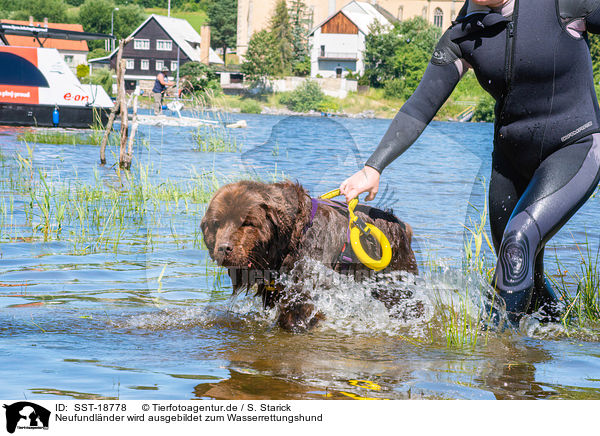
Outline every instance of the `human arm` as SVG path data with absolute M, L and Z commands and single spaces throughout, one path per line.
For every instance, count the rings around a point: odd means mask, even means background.
M 158 77 L 159 82 L 163 85 L 166 86 L 172 86 L 176 83 L 172 82 L 169 82 L 166 75 L 164 73 L 160 73 Z
M 345 195 L 348 201 L 363 192 L 369 192 L 366 201 L 372 200 L 378 192 L 379 176 L 383 169 L 413 144 L 452 92 L 461 77 L 466 65 L 461 59 L 460 50 L 457 44 L 450 40 L 449 32 L 446 32 L 438 44 L 431 60 L 416 90 L 396 115 L 377 148 L 367 161 L 365 167 L 344 181 L 340 186 L 341 193 Z
M 600 0 L 559 0 L 559 7 L 561 18 L 568 21 L 579 19 L 585 19 L 586 30 L 592 33 L 600 33 Z

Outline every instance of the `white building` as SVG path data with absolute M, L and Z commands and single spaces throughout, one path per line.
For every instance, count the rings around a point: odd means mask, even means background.
M 356 1 L 352 1 L 338 11 L 332 14 L 310 32 L 309 37 L 311 48 L 311 77 L 343 77 L 349 72 L 364 74 L 364 68 L 363 53 L 365 49 L 365 37 L 369 32 L 369 26 L 376 21 L 384 25 L 391 25 L 390 21 L 375 7 L 369 3 Z

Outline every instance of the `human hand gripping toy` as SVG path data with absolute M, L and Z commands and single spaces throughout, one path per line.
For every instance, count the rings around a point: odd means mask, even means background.
M 594 88 L 591 58 L 585 32 L 600 33 L 600 0 L 467 0 L 454 23 L 442 36 L 417 89 L 397 114 L 364 168 L 340 184 L 340 190 L 349 200 L 363 192 L 369 192 L 366 200 L 372 200 L 377 193 L 380 173 L 416 140 L 451 93 L 467 68 L 473 67 L 479 82 L 496 101 L 493 157 L 489 191 L 489 213 L 492 238 L 498 259 L 492 285 L 505 302 L 509 318 L 517 322 L 524 313 L 531 313 L 541 308 L 548 319 L 556 319 L 558 299 L 544 277 L 543 257 L 545 244 L 574 214 L 594 192 L 600 178 L 600 111 Z

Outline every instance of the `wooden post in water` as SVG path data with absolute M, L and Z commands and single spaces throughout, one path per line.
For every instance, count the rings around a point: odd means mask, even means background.
M 131 130 L 129 136 L 127 152 L 124 157 L 124 160 L 121 164 L 122 167 L 126 169 L 130 169 L 133 155 L 133 144 L 135 137 L 138 125 L 137 117 L 138 101 L 138 95 L 135 95 L 133 99 L 133 113 Z
M 118 98 L 120 109 L 120 119 L 121 123 L 120 134 L 120 145 L 119 164 L 121 168 L 126 168 L 125 162 L 126 158 L 128 131 L 128 113 L 127 96 L 125 90 L 125 85 L 124 74 L 121 74 L 120 81 L 118 86 L 119 90 L 117 100 Z M 126 60 L 122 59 L 120 63 L 120 67 L 124 73 L 126 66 Z
M 117 95 L 115 103 L 111 110 L 104 134 L 100 147 L 100 161 L 102 165 L 106 164 L 106 160 L 105 151 L 116 115 L 120 110 L 121 122 L 121 141 L 120 166 L 125 167 L 123 164 L 124 160 L 124 152 L 127 141 L 127 108 L 126 95 L 124 83 L 124 78 L 126 67 L 126 61 L 122 59 L 123 47 L 133 39 L 128 38 L 119 41 L 119 48 L 117 54 L 116 66 L 117 86 Z M 131 162 L 131 158 L 129 158 L 129 163 Z M 129 168 L 130 164 L 125 166 Z
M 105 165 L 106 163 L 105 151 L 117 112 L 119 111 L 120 101 L 118 97 L 117 97 L 112 109 L 111 110 L 100 147 L 100 159 L 101 165 Z M 119 95 L 120 74 L 124 74 L 124 71 L 120 68 L 124 44 L 124 40 L 119 40 L 119 48 L 117 54 L 117 58 L 115 66 L 116 67 L 117 85 L 117 96 Z

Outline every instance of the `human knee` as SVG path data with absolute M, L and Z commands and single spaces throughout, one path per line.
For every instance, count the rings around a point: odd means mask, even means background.
M 525 212 L 523 212 L 512 218 L 504 233 L 498 256 L 498 264 L 496 270 L 496 281 L 495 285 L 500 289 L 505 290 L 517 290 L 528 289 L 532 287 L 534 283 L 534 265 L 537 248 L 541 240 L 535 221 Z

